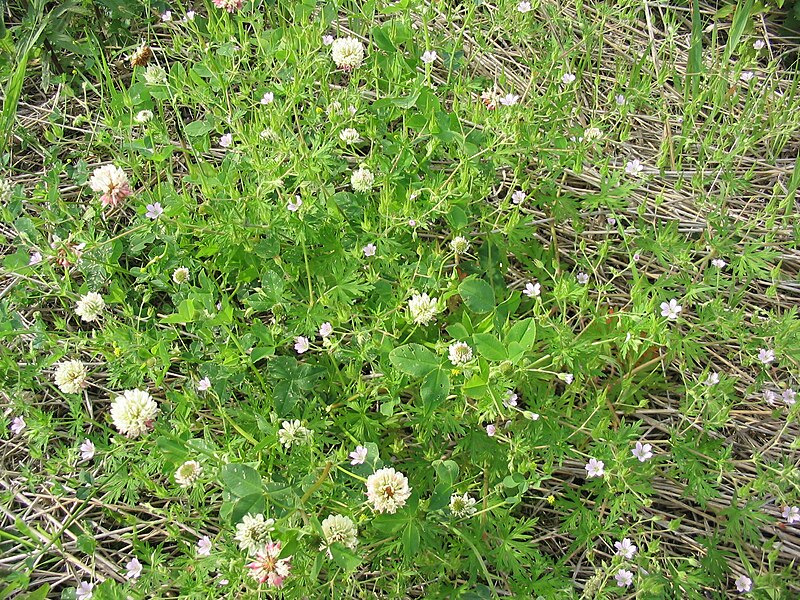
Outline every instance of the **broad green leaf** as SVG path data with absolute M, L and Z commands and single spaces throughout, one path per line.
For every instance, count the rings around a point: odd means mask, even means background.
M 262 514 L 266 508 L 265 498 L 263 493 L 259 492 L 246 495 L 238 499 L 234 504 L 230 517 L 232 523 L 237 523 L 241 521 L 246 514 Z
M 390 352 L 389 357 L 390 361 L 394 367 L 407 374 L 416 377 L 423 377 L 432 371 L 439 368 L 441 360 L 432 352 L 419 344 L 408 344 L 394 349 Z
M 485 396 L 488 390 L 488 385 L 486 380 L 479 375 L 474 375 L 470 380 L 466 382 L 462 389 L 463 393 L 468 397 L 478 399 Z
M 232 495 L 240 498 L 257 493 L 263 493 L 263 487 L 260 475 L 254 468 L 243 464 L 227 464 L 222 467 L 220 475 L 226 490 Z
M 204 135 L 210 132 L 213 128 L 208 122 L 204 121 L 195 121 L 188 124 L 184 127 L 184 131 L 187 136 L 192 137 L 199 137 Z
M 346 571 L 353 571 L 360 565 L 362 558 L 352 550 L 338 543 L 334 543 L 329 548 L 334 561 L 339 566 Z
M 505 347 L 496 336 L 490 333 L 477 333 L 472 336 L 476 349 L 480 355 L 489 360 L 496 361 L 502 361 L 507 359 L 508 355 Z
M 420 389 L 421 396 L 426 412 L 430 412 L 442 404 L 446 399 L 450 390 L 450 382 L 448 372 L 444 369 L 436 369 L 426 375 Z
M 486 281 L 473 277 L 464 280 L 459 286 L 459 293 L 470 310 L 477 313 L 487 313 L 493 310 L 495 306 L 495 296 L 492 288 Z

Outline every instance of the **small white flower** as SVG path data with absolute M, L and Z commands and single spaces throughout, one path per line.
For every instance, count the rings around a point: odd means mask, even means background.
M 90 600 L 93 596 L 93 592 L 94 584 L 90 582 L 81 581 L 75 590 L 75 594 L 76 600 Z
M 163 14 L 162 12 L 161 18 L 162 22 L 170 22 L 172 19 L 172 14 L 170 10 L 166 10 Z
M 759 350 L 758 356 L 758 360 L 766 366 L 770 365 L 771 363 L 775 361 L 775 352 L 771 349 L 767 349 L 763 348 Z
M 92 322 L 99 319 L 105 306 L 105 303 L 101 295 L 95 292 L 90 292 L 81 297 L 76 306 L 75 313 L 85 322 Z
M 789 388 L 782 392 L 781 397 L 784 403 L 788 407 L 792 407 L 796 402 L 796 393 L 793 389 Z
M 448 357 L 451 363 L 455 366 L 469 362 L 473 356 L 472 348 L 466 342 L 457 342 L 450 345 L 448 351 Z
M 752 580 L 748 577 L 744 575 L 741 575 L 736 578 L 735 582 L 734 582 L 738 592 L 743 593 L 750 592 L 752 588 Z
M 597 127 L 593 126 L 585 129 L 583 137 L 586 142 L 591 142 L 600 139 L 603 135 L 602 130 Z
M 362 248 L 363 253 L 365 257 L 374 257 L 377 249 L 376 246 L 372 243 L 368 244 Z
M 662 302 L 660 306 L 661 310 L 661 315 L 665 317 L 669 320 L 676 320 L 682 310 L 682 306 L 678 304 L 676 299 L 672 299 L 668 302 Z
M 437 298 L 430 298 L 427 293 L 413 295 L 408 303 L 408 307 L 411 318 L 413 322 L 419 325 L 426 325 L 433 320 L 438 312 L 437 303 Z
M 762 39 L 759 39 L 753 42 L 753 49 L 757 50 L 761 50 L 762 49 L 766 46 L 766 42 Z
M 451 495 L 449 506 L 450 511 L 455 517 L 460 518 L 469 517 L 475 514 L 476 510 L 477 499 L 470 497 L 468 493 L 461 495 L 456 493 Z
M 632 176 L 637 177 L 640 175 L 644 168 L 638 159 L 634 159 L 627 162 L 625 168 L 625 173 Z
M 321 338 L 326 338 L 332 334 L 333 328 L 330 322 L 325 322 L 320 326 L 319 330 L 319 334 Z
M 604 474 L 604 462 L 598 460 L 594 458 L 590 458 L 589 462 L 584 467 L 589 477 L 602 477 Z
M 155 220 L 159 218 L 164 212 L 162 207 L 159 202 L 154 202 L 156 203 L 146 205 L 147 212 L 146 210 L 145 216 L 150 219 Z
M 231 133 L 226 133 L 220 137 L 218 143 L 223 148 L 229 148 L 233 142 L 233 138 Z
M 331 56 L 337 66 L 345 71 L 349 71 L 359 67 L 363 63 L 364 57 L 364 45 L 358 40 L 351 37 L 337 38 L 331 45 Z
M 19 435 L 26 427 L 26 423 L 23 416 L 16 416 L 12 421 L 10 428 L 11 432 L 15 435 Z
M 516 407 L 518 404 L 518 395 L 512 390 L 507 390 L 504 397 L 503 404 L 508 407 Z
M 347 144 L 354 144 L 358 143 L 361 139 L 359 134 L 357 130 L 353 128 L 345 128 L 340 132 L 339 137 L 341 141 Z
M 436 61 L 438 56 L 436 51 L 432 51 L 428 50 L 423 53 L 421 57 L 421 61 L 425 64 L 431 64 Z
M 6 179 L 0 177 L 0 204 L 4 204 L 9 202 L 11 200 L 14 188 L 14 186 L 12 182 Z
M 330 515 L 322 521 L 321 526 L 323 533 L 324 542 L 319 550 L 325 550 L 331 545 L 335 543 L 339 543 L 350 549 L 355 549 L 358 544 L 358 531 L 356 526 L 352 519 L 343 515 Z M 329 556 L 331 552 L 328 550 Z
M 493 424 L 488 424 L 486 427 L 486 432 L 488 437 L 494 437 L 496 434 L 496 426 Z
M 203 469 L 200 463 L 194 460 L 188 460 L 178 467 L 174 474 L 175 481 L 180 487 L 185 488 L 191 487 L 200 477 L 202 474 Z
M 81 454 L 81 460 L 86 461 L 90 460 L 94 457 L 96 450 L 95 446 L 91 440 L 87 439 L 79 446 Z
M 541 293 L 541 286 L 539 282 L 534 283 L 532 282 L 528 282 L 523 290 L 523 294 L 529 297 L 539 297 Z
M 184 23 L 185 22 L 193 21 L 196 15 L 195 11 L 191 10 L 188 10 L 183 19 Z
M 710 372 L 707 378 L 704 383 L 707 386 L 712 386 L 717 385 L 720 381 L 720 372 Z
M 394 514 L 398 509 L 404 506 L 411 494 L 411 489 L 408 484 L 408 480 L 404 474 L 392 468 L 382 468 L 368 477 L 366 484 L 368 501 L 372 504 L 373 511 Z
M 190 276 L 190 272 L 188 268 L 184 267 L 178 267 L 173 271 L 172 278 L 173 282 L 180 285 L 185 283 L 189 280 Z
M 517 11 L 523 14 L 524 14 L 531 11 L 532 7 L 531 2 L 527 1 L 521 1 L 517 6 Z
M 796 506 L 785 506 L 782 512 L 782 517 L 791 525 L 797 522 L 800 522 L 800 507 Z
M 572 384 L 574 380 L 574 375 L 571 373 L 561 373 L 557 376 L 568 385 Z
M 618 106 L 622 106 L 626 104 L 626 98 L 623 94 L 619 94 L 615 96 L 615 101 Z
M 294 445 L 300 443 L 305 443 L 311 440 L 314 432 L 307 428 L 298 420 L 288 420 L 282 422 L 281 428 L 278 433 L 278 437 L 280 442 L 284 447 L 289 448 Z
M 212 543 L 209 536 L 202 536 L 198 541 L 196 545 L 196 552 L 197 556 L 210 556 L 212 548 Z
M 287 205 L 287 209 L 291 212 L 295 212 L 299 210 L 303 203 L 303 202 L 299 195 L 296 195 L 294 202 L 290 200 Z
M 358 445 L 354 451 L 349 454 L 349 458 L 351 458 L 350 465 L 356 465 L 363 464 L 365 461 L 368 453 L 368 449 L 364 446 Z
M 746 83 L 750 82 L 754 77 L 755 76 L 754 72 L 750 71 L 745 71 L 741 73 L 740 77 L 741 81 L 745 82 Z
M 525 199 L 526 198 L 526 194 L 521 190 L 516 190 L 512 195 L 512 201 L 513 203 L 518 205 L 522 203 Z
M 726 261 L 720 258 L 714 258 L 716 259 L 712 259 L 711 264 L 716 268 L 720 269 L 724 268 L 726 265 Z
M 131 438 L 135 438 L 146 432 L 152 427 L 153 423 L 159 412 L 158 405 L 147 391 L 134 389 L 125 391 L 113 400 L 110 411 L 113 423 L 119 432 Z
M 620 569 L 615 576 L 615 578 L 618 587 L 629 587 L 633 582 L 633 573 L 625 569 Z
M 139 124 L 145 124 L 152 120 L 155 114 L 150 110 L 145 109 L 138 112 L 134 117 L 134 121 Z
M 504 106 L 513 106 L 517 104 L 519 100 L 520 96 L 510 93 L 509 93 L 499 99 L 499 103 Z
M 365 193 L 369 192 L 373 188 L 375 176 L 368 168 L 361 166 L 351 174 L 351 186 L 356 192 Z
M 60 390 L 66 394 L 78 394 L 86 387 L 88 374 L 85 365 L 79 360 L 71 360 L 57 364 L 54 374 L 54 381 Z
M 236 532 L 234 539 L 238 541 L 240 548 L 254 554 L 263 548 L 265 543 L 268 541 L 270 532 L 274 529 L 274 519 L 265 519 L 262 514 L 253 515 L 248 513 L 243 518 L 241 522 L 236 525 Z
M 465 254 L 469 250 L 470 246 L 470 242 L 466 238 L 462 236 L 456 236 L 450 243 L 450 247 L 454 254 L 459 255 Z
M 271 104 L 274 100 L 274 93 L 270 91 L 266 91 L 259 102 L 263 105 L 266 105 Z
M 207 376 L 199 380 L 197 384 L 196 388 L 198 392 L 204 392 L 208 390 L 212 387 L 212 383 L 209 377 Z
M 168 77 L 166 71 L 161 67 L 157 65 L 149 65 L 145 70 L 143 75 L 147 84 L 153 86 L 158 86 L 166 83 Z
M 38 264 L 42 262 L 43 258 L 42 254 L 38 251 L 35 251 L 31 254 L 28 265 L 33 266 Z
M 651 444 L 643 444 L 639 441 L 637 441 L 634 449 L 631 450 L 632 455 L 636 458 L 641 462 L 645 462 L 653 456 Z
M 579 284 L 582 285 L 586 285 L 589 281 L 589 275 L 583 272 L 579 272 L 576 278 Z
M 294 349 L 298 354 L 302 354 L 306 352 L 310 349 L 310 343 L 308 338 L 304 336 L 298 336 L 295 338 Z
M 774 406 L 777 401 L 778 396 L 776 392 L 772 390 L 768 389 L 764 389 L 762 393 L 764 398 L 765 402 L 771 406 Z
M 563 84 L 567 85 L 571 84 L 576 81 L 576 76 L 573 74 L 569 72 L 563 74 L 561 80 Z
M 322 39 L 324 46 L 328 46 L 332 45 L 334 41 L 334 37 L 330 35 L 323 35 Z
M 126 579 L 137 579 L 141 576 L 143 569 L 141 562 L 135 557 L 134 557 L 125 565 L 126 569 Z
M 96 168 L 88 182 L 88 184 L 94 192 L 101 193 L 101 204 L 105 207 L 107 206 L 116 207 L 126 198 L 132 194 L 127 175 L 124 170 L 112 164 L 109 164 Z
M 632 543 L 630 539 L 625 538 L 621 541 L 614 542 L 614 546 L 616 549 L 616 554 L 621 557 L 627 560 L 631 560 L 637 551 L 637 547 Z

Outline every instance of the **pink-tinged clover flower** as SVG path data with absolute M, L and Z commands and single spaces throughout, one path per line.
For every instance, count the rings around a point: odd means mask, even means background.
M 230 13 L 232 13 L 237 10 L 241 8 L 243 4 L 243 0 L 213 0 L 213 4 L 218 8 L 223 9 Z
M 120 168 L 112 164 L 96 168 L 88 183 L 91 189 L 96 192 L 101 193 L 101 202 L 104 207 L 111 206 L 112 208 L 117 206 L 126 198 L 131 195 L 131 191 L 128 178 L 125 172 Z
M 255 560 L 247 565 L 251 576 L 260 583 L 265 583 L 272 587 L 278 588 L 282 587 L 285 578 L 289 575 L 291 567 L 291 557 L 280 559 L 281 547 L 281 542 L 269 542 L 265 544 L 264 548 L 257 552 Z

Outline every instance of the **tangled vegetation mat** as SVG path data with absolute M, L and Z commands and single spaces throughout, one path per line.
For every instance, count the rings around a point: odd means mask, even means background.
M 0 599 L 250 598 L 793 599 L 800 597 L 800 489 L 797 392 L 800 373 L 798 166 L 800 107 L 795 47 L 781 38 L 779 5 L 744 0 L 728 3 L 555 0 L 366 0 L 225 0 L 169 4 L 139 0 L 9 0 L 0 32 L 0 185 L 2 266 L 0 273 Z

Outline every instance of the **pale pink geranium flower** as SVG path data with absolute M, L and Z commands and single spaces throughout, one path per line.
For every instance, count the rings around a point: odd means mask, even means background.
M 631 571 L 624 569 L 620 569 L 615 576 L 615 578 L 618 587 L 630 587 L 633 582 L 633 574 Z
M 618 106 L 622 106 L 626 104 L 626 98 L 623 94 L 619 94 L 615 96 L 615 101 Z
M 26 424 L 23 416 L 16 416 L 12 421 L 10 428 L 11 432 L 15 435 L 19 435 L 26 427 Z
M 261 98 L 260 103 L 263 105 L 267 105 L 273 102 L 274 100 L 274 93 L 269 91 L 264 93 L 263 97 Z
M 310 344 L 308 338 L 303 336 L 296 336 L 295 341 L 294 348 L 298 354 L 302 354 L 306 352 L 310 349 Z
M 526 198 L 526 194 L 521 190 L 516 190 L 512 195 L 512 201 L 513 203 L 518 205 L 522 203 L 525 199 Z
M 627 162 L 625 168 L 625 173 L 635 177 L 640 175 L 644 168 L 638 159 L 634 159 Z
M 531 2 L 527 1 L 521 1 L 517 6 L 517 11 L 523 14 L 524 14 L 531 11 L 532 7 Z
M 170 10 L 166 10 L 163 14 L 162 12 L 161 18 L 162 22 L 170 22 L 172 19 L 172 14 Z
M 146 206 L 147 211 L 144 215 L 148 218 L 154 220 L 158 219 L 163 213 L 163 209 L 159 202 L 155 202 Z
M 761 363 L 765 365 L 769 365 L 775 361 L 775 352 L 771 349 L 767 349 L 763 348 L 759 350 L 758 359 Z
M 598 460 L 594 458 L 590 458 L 589 462 L 584 467 L 589 477 L 602 477 L 604 474 L 604 462 Z
M 519 100 L 520 96 L 510 93 L 509 93 L 499 99 L 499 103 L 504 106 L 513 106 L 517 104 Z
M 94 584 L 90 582 L 81 581 L 75 590 L 75 594 L 76 600 L 90 600 L 93 596 L 93 592 Z
M 101 202 L 104 207 L 108 206 L 115 207 L 119 205 L 124 199 L 131 195 L 131 191 L 128 178 L 125 172 L 120 168 L 112 164 L 96 168 L 88 182 L 91 189 L 96 192 L 101 193 Z
M 334 41 L 334 37 L 331 35 L 323 35 L 322 39 L 324 46 L 328 46 L 332 45 Z
M 563 74 L 561 80 L 563 84 L 568 85 L 574 83 L 576 79 L 575 75 L 569 72 Z
M 787 523 L 791 525 L 797 522 L 800 522 L 800 507 L 796 506 L 785 506 L 782 512 L 782 518 L 786 519 Z
M 757 50 L 761 50 L 762 49 L 766 46 L 766 42 L 762 39 L 759 39 L 753 42 L 753 49 Z
M 79 447 L 81 454 L 81 460 L 86 461 L 90 460 L 94 457 L 96 449 L 92 441 L 87 438 Z
M 529 297 L 536 297 L 540 296 L 541 290 L 541 286 L 539 282 L 534 283 L 529 281 L 526 285 L 523 291 L 523 294 Z
M 333 333 L 333 328 L 330 322 L 326 322 L 321 325 L 319 329 L 319 333 L 320 337 L 325 338 L 329 337 Z
M 350 465 L 359 465 L 364 463 L 366 459 L 368 453 L 368 449 L 364 446 L 358 445 L 354 451 L 349 454 L 349 458 L 351 458 Z
M 210 378 L 207 376 L 199 380 L 196 389 L 200 392 L 204 392 L 210 389 L 212 385 Z
M 781 397 L 783 401 L 786 406 L 791 407 L 796 403 L 796 393 L 793 389 L 789 388 L 782 392 Z
M 637 551 L 637 547 L 632 543 L 630 539 L 625 538 L 621 541 L 614 542 L 614 546 L 616 549 L 616 554 L 621 557 L 627 560 L 631 560 Z
M 631 451 L 634 457 L 635 457 L 641 462 L 645 462 L 653 456 L 651 444 L 643 444 L 639 441 L 637 441 L 634 449 Z
M 207 535 L 200 538 L 196 545 L 196 552 L 197 556 L 210 556 L 212 548 L 212 543 L 209 537 Z
M 583 272 L 579 272 L 576 278 L 579 284 L 584 285 L 586 285 L 589 281 L 589 275 Z
M 752 589 L 752 580 L 748 577 L 744 575 L 739 575 L 734 582 L 738 592 L 743 593 L 750 592 Z
M 376 246 L 372 243 L 370 243 L 365 246 L 362 249 L 363 252 L 365 257 L 374 257 L 377 249 Z
M 661 310 L 661 315 L 665 317 L 669 320 L 677 320 L 679 314 L 682 310 L 682 306 L 678 304 L 677 299 L 672 299 L 668 302 L 662 302 L 660 306 Z
M 295 212 L 299 210 L 303 203 L 303 202 L 299 195 L 296 195 L 294 202 L 290 200 L 287 205 L 287 209 L 291 212 Z
M 516 407 L 518 404 L 518 395 L 512 390 L 507 390 L 503 402 L 504 405 L 508 407 Z
M 213 0 L 214 5 L 218 8 L 226 10 L 227 12 L 232 13 L 242 7 L 243 0 Z
M 42 262 L 43 258 L 42 254 L 38 251 L 34 251 L 30 256 L 29 262 L 28 264 L 29 266 L 33 266 L 38 264 Z
M 496 433 L 496 426 L 493 424 L 488 424 L 486 428 L 487 435 L 490 437 L 494 437 Z
M 141 575 L 143 570 L 143 566 L 137 557 L 133 557 L 126 565 L 126 579 L 138 579 Z
M 720 372 L 711 372 L 708 376 L 704 383 L 705 385 L 710 387 L 716 385 L 720 382 Z
M 281 552 L 281 542 L 269 542 L 265 544 L 264 548 L 258 551 L 255 560 L 247 565 L 251 572 L 251 576 L 260 583 L 267 583 L 270 587 L 281 588 L 285 578 L 289 575 L 291 567 L 291 556 L 281 559 L 278 558 Z
M 219 138 L 219 145 L 223 148 L 229 148 L 233 142 L 233 138 L 231 133 L 226 133 Z
M 718 269 L 722 269 L 726 266 L 726 262 L 724 259 L 718 258 L 714 258 L 711 262 L 712 266 Z
M 432 51 L 428 50 L 429 51 L 425 51 L 421 57 L 421 61 L 425 64 L 432 64 L 437 59 L 437 55 L 436 51 Z

